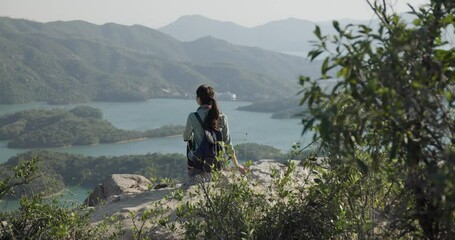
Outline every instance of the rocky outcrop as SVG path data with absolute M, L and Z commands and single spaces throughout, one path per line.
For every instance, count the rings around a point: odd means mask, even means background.
M 128 174 L 115 174 L 105 180 L 94 189 L 84 202 L 86 204 L 89 206 L 94 206 L 102 202 L 108 202 L 119 201 L 122 196 L 141 193 L 147 191 L 151 185 L 151 182 L 146 178 L 140 175 Z
M 197 185 L 188 184 L 188 180 L 174 186 L 157 189 L 151 188 L 149 191 L 150 182 L 142 176 L 136 175 L 114 175 L 102 183 L 101 186 L 96 187 L 90 196 L 86 201 L 89 203 L 100 203 L 95 201 L 91 202 L 94 199 L 103 199 L 105 202 L 96 206 L 92 215 L 92 220 L 95 224 L 102 220 L 107 216 L 116 216 L 121 221 L 125 231 L 122 239 L 132 239 L 134 224 L 132 221 L 132 216 L 139 216 L 144 212 L 156 208 L 164 209 L 165 215 L 172 221 L 176 219 L 175 211 L 180 204 L 187 202 L 194 203 L 203 197 L 198 195 Z M 248 174 L 254 190 L 263 193 L 268 190 L 273 183 L 273 173 L 281 175 L 286 171 L 286 165 L 270 160 L 262 160 L 254 163 L 249 169 Z M 182 233 L 177 231 L 172 232 L 161 229 L 157 227 L 150 232 L 152 239 L 181 239 Z M 304 184 L 304 178 L 312 178 L 308 170 L 303 167 L 296 161 L 296 168 L 293 174 L 295 181 L 291 184 Z M 183 199 L 176 200 L 173 196 L 176 190 L 183 190 Z M 229 176 L 233 173 L 228 171 L 224 173 L 226 179 L 230 179 Z

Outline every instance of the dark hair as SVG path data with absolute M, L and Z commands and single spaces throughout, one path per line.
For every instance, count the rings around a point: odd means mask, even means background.
M 197 96 L 200 100 L 201 105 L 211 105 L 211 107 L 204 121 L 205 128 L 216 129 L 218 129 L 218 125 L 220 116 L 220 112 L 215 99 L 214 100 L 214 95 L 215 93 L 213 88 L 209 86 L 204 84 L 204 85 L 199 86 L 196 92 Z

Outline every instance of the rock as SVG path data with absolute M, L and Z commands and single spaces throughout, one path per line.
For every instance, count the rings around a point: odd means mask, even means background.
M 285 165 L 281 163 L 276 162 L 272 160 L 261 160 L 256 162 L 251 166 L 249 170 L 254 179 L 258 180 L 258 182 L 265 185 L 269 185 L 271 183 L 272 179 L 271 173 L 273 168 L 279 171 L 280 171 L 285 168 Z
M 110 196 L 108 199 L 109 202 L 117 202 L 121 200 L 121 196 L 119 195 L 112 195 L 114 196 Z
M 270 184 L 273 179 L 272 177 L 274 169 L 279 174 L 283 174 L 286 170 L 287 166 L 285 164 L 276 162 L 275 160 L 271 160 L 265 159 L 267 160 L 260 160 L 254 163 L 249 169 L 253 178 L 255 178 L 259 183 L 264 184 Z M 305 169 L 300 163 L 300 161 L 294 160 L 291 161 L 296 167 L 293 174 L 298 178 L 305 177 L 309 175 L 308 169 Z
M 121 195 L 139 193 L 147 191 L 151 183 L 148 179 L 140 175 L 130 174 L 115 174 L 103 181 L 103 183 L 95 187 L 93 191 L 87 198 L 87 199 L 83 202 L 89 206 L 94 206 L 98 204 L 103 201 L 118 201 L 121 199 Z
M 101 202 L 104 198 L 103 186 L 102 184 L 98 184 L 85 200 L 84 203 L 85 204 L 89 206 L 94 206 Z
M 107 216 L 115 216 L 120 220 L 125 231 L 120 239 L 129 239 L 133 238 L 133 230 L 135 226 L 131 216 L 137 216 L 136 221 L 140 221 L 141 215 L 149 209 L 162 209 L 163 215 L 178 226 L 176 211 L 181 204 L 187 203 L 196 203 L 204 197 L 198 190 L 198 184 L 188 184 L 192 182 L 188 180 L 174 186 L 157 185 L 153 189 L 149 189 L 150 182 L 142 176 L 136 175 L 114 175 L 95 188 L 95 189 L 86 201 L 95 205 L 99 203 L 96 199 L 96 197 L 107 203 L 98 205 L 91 215 L 91 220 L 93 224 L 97 224 Z M 274 173 L 278 176 L 283 176 L 287 168 L 286 164 L 280 163 L 273 160 L 261 160 L 253 163 L 249 170 L 247 177 L 251 180 L 249 182 L 255 191 L 272 196 L 274 192 L 269 187 L 275 184 Z M 148 237 L 152 239 L 182 239 L 183 235 L 182 229 L 177 227 L 177 230 L 171 231 L 150 222 L 146 222 L 145 229 L 149 228 Z M 292 179 L 289 183 L 293 186 L 304 185 L 304 179 L 310 179 L 314 176 L 309 175 L 309 170 L 304 168 L 299 161 L 294 161 L 296 168 L 292 175 Z M 220 181 L 228 181 L 235 180 L 235 178 L 231 178 L 235 172 L 228 170 L 223 172 Z M 181 196 L 180 200 L 174 197 L 175 195 Z

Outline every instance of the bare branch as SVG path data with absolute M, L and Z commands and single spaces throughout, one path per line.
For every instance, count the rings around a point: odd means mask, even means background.
M 387 14 L 387 5 L 385 1 L 385 0 L 382 1 L 383 8 L 382 6 L 381 11 L 378 10 L 378 6 L 375 1 L 374 5 L 370 0 L 366 0 L 367 4 L 368 4 L 375 14 L 380 20 L 380 21 L 388 26 L 390 26 L 390 22 L 388 17 Z M 389 30 L 390 32 L 390 29 Z
M 2 189 L 0 191 L 0 198 L 4 196 L 4 194 L 8 193 L 11 189 L 17 186 L 18 186 L 30 183 L 32 181 L 44 175 L 44 173 L 40 173 L 27 179 L 23 179 L 20 181 L 13 183 L 10 184 L 6 186 Z

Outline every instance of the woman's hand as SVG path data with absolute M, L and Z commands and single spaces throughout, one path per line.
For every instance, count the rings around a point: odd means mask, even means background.
M 243 165 L 239 164 L 238 160 L 237 159 L 235 154 L 232 154 L 231 157 L 233 161 L 234 164 L 237 168 L 241 174 L 245 174 L 247 170 Z
M 246 174 L 247 169 L 242 165 L 240 165 L 240 164 L 236 166 L 241 174 Z

